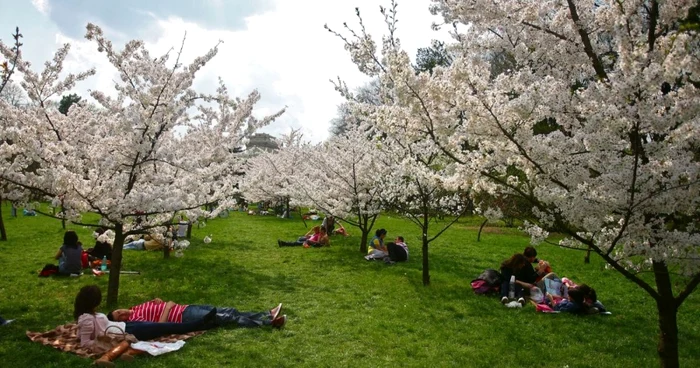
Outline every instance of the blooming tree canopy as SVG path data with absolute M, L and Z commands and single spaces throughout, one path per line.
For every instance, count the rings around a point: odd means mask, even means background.
M 412 141 L 399 134 L 385 137 L 381 148 L 386 152 L 387 172 L 382 178 L 382 198 L 385 208 L 394 210 L 407 218 L 421 230 L 423 285 L 430 285 L 429 260 L 429 244 L 440 236 L 464 214 L 468 211 L 473 210 L 467 189 L 456 185 L 458 176 L 455 170 L 456 164 L 447 158 L 428 140 Z M 449 218 L 444 224 L 430 226 L 433 220 L 445 216 Z
M 289 207 L 304 204 L 298 202 L 297 191 L 293 189 L 295 181 L 304 167 L 300 164 L 305 158 L 305 152 L 310 145 L 303 141 L 303 135 L 297 130 L 293 130 L 280 138 L 281 148 L 276 151 L 267 151 L 261 152 L 248 160 L 245 166 L 245 176 L 241 183 L 241 192 L 246 199 L 253 202 L 269 200 L 283 201 L 287 205 L 285 210 L 289 211 Z
M 463 181 L 481 192 L 515 194 L 529 201 L 538 220 L 530 232 L 540 239 L 547 235 L 541 228 L 557 230 L 567 235 L 558 245 L 573 248 L 590 248 L 625 277 L 644 290 L 658 305 L 660 331 L 659 355 L 663 366 L 678 367 L 676 315 L 679 307 L 700 282 L 700 69 L 700 37 L 696 27 L 686 27 L 684 20 L 697 1 L 501 0 L 433 0 L 432 13 L 442 15 L 446 24 L 453 25 L 454 42 L 447 46 L 455 57 L 450 66 L 436 68 L 431 73 L 415 73 L 396 36 L 396 4 L 382 10 L 390 32 L 383 38 L 380 53 L 372 37 L 361 31 L 344 42 L 358 68 L 372 77 L 379 77 L 385 93 L 394 97 L 389 105 L 373 109 L 373 120 L 387 133 L 428 140 L 458 165 Z M 489 55 L 507 55 L 512 68 L 492 77 Z M 653 283 L 638 273 L 652 271 Z M 678 281 L 684 285 L 678 288 L 671 286 Z
M 0 158 L 5 158 L 0 175 L 1 179 L 40 193 L 66 209 L 65 216 L 78 223 L 82 212 L 93 212 L 102 216 L 102 226 L 115 231 L 113 269 L 120 270 L 123 240 L 127 235 L 172 222 L 175 214 L 184 211 L 199 212 L 203 204 L 217 202 L 223 208 L 235 193 L 242 162 L 238 148 L 245 145 L 247 137 L 279 116 L 283 110 L 259 120 L 253 116 L 253 109 L 260 96 L 256 90 L 244 99 L 230 97 L 222 81 L 213 95 L 203 94 L 192 89 L 195 74 L 216 55 L 218 46 L 184 66 L 180 59 L 182 49 L 175 55 L 151 56 L 142 41 L 129 41 L 122 50 L 116 50 L 98 26 L 88 24 L 86 36 L 117 70 L 119 77 L 114 86 L 116 98 L 102 91 L 91 91 L 91 97 L 99 103 L 100 109 L 82 107 L 75 103 L 66 116 L 45 103 L 72 88 L 77 82 L 94 74 L 94 69 L 75 75 L 61 76 L 64 61 L 69 51 L 69 45 L 60 48 L 53 59 L 40 74 L 35 72 L 11 49 L 0 43 L 0 50 L 7 59 L 17 59 L 17 70 L 23 74 L 22 86 L 33 103 L 28 109 L 17 109 L 1 102 Z M 119 272 L 111 272 L 107 303 L 113 304 L 117 300 Z M 33 171 L 26 169 L 36 161 Z
M 343 135 L 335 136 L 311 149 L 303 163 L 305 168 L 303 176 L 297 180 L 296 188 L 298 197 L 326 213 L 343 220 L 349 225 L 357 227 L 362 233 L 359 251 L 366 252 L 367 248 L 368 236 L 381 209 L 381 177 L 388 172 L 382 150 L 377 149 L 379 142 L 370 140 L 368 133 L 358 126 L 351 126 Z

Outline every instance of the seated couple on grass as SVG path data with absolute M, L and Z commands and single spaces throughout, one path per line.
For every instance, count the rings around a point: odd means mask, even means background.
M 398 236 L 395 241 L 384 244 L 384 239 L 388 231 L 384 229 L 380 229 L 376 231 L 374 238 L 373 236 L 368 245 L 368 253 L 364 258 L 367 260 L 383 260 L 387 263 L 402 262 L 408 260 L 408 248 L 402 236 Z
M 279 247 L 292 246 L 303 246 L 304 248 L 317 247 L 330 246 L 329 238 L 326 232 L 325 228 L 318 226 L 314 226 L 308 233 L 293 242 L 288 242 L 280 240 L 277 241 Z

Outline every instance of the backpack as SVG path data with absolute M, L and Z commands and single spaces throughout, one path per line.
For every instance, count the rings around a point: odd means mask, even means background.
M 486 269 L 475 279 L 470 283 L 473 290 L 475 294 L 483 294 L 498 293 L 500 290 L 501 281 L 502 277 L 498 271 L 494 269 Z

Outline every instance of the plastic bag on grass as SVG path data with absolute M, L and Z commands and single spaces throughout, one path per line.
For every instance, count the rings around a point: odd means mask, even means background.
M 148 353 L 153 356 L 156 356 L 175 351 L 179 350 L 186 342 L 182 340 L 177 341 L 172 343 L 161 342 L 145 341 L 140 341 L 136 343 L 132 343 L 131 347 L 135 349 L 144 351 Z

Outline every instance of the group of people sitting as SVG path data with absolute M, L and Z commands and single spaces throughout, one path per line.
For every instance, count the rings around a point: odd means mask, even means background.
M 110 349 L 103 351 L 97 343 L 98 336 L 121 331 L 134 336 L 137 340 L 144 341 L 171 334 L 184 334 L 224 326 L 256 327 L 267 326 L 281 328 L 286 324 L 287 316 L 281 314 L 282 303 L 267 311 L 257 312 L 241 312 L 234 308 L 226 307 L 222 308 L 205 305 L 189 305 L 166 302 L 158 298 L 126 309 L 117 309 L 105 314 L 97 312 L 102 296 L 100 288 L 94 284 L 82 287 L 75 299 L 73 315 L 78 324 L 78 335 L 81 347 L 90 349 L 97 353 L 105 353 L 94 363 L 100 366 L 114 367 L 112 361 L 120 356 L 128 360 L 143 352 L 130 347 L 129 341 L 115 342 Z
M 330 246 L 330 242 L 329 235 L 336 234 L 345 236 L 349 236 L 349 235 L 341 223 L 335 220 L 334 216 L 330 215 L 325 218 L 320 226 L 315 226 L 304 235 L 300 237 L 295 241 L 283 241 L 278 239 L 277 243 L 279 247 L 294 246 L 302 246 L 305 248 Z M 336 230 L 336 223 L 338 227 Z
M 364 258 L 369 261 L 374 260 L 382 260 L 386 263 L 392 264 L 396 262 L 404 262 L 408 260 L 408 247 L 404 240 L 403 236 L 398 236 L 395 240 L 395 242 L 388 242 L 384 245 L 384 240 L 387 234 L 387 230 L 382 228 L 377 230 L 374 237 L 369 241 L 368 248 L 368 253 Z
M 47 265 L 42 271 L 41 276 L 47 276 L 55 273 L 61 275 L 80 275 L 85 268 L 91 268 L 101 264 L 104 261 L 111 262 L 112 252 L 112 237 L 109 233 L 110 231 L 100 227 L 92 234 L 95 239 L 95 244 L 92 248 L 84 249 L 80 241 L 76 232 L 71 230 L 64 232 L 63 243 L 54 257 L 58 262 L 58 266 L 52 265 Z M 162 250 L 168 241 L 162 236 L 146 234 L 138 238 L 133 238 L 128 242 L 124 244 L 123 250 Z
M 500 268 L 501 280 L 500 290 L 501 302 L 505 304 L 512 302 L 511 298 L 516 300 L 521 306 L 525 305 L 526 296 L 536 303 L 538 310 L 549 312 L 592 313 L 606 312 L 605 307 L 598 301 L 595 289 L 585 284 L 578 285 L 566 278 L 560 278 L 557 274 L 552 272 L 550 264 L 546 261 L 537 259 L 537 251 L 532 247 L 526 247 L 523 253 L 518 253 L 503 261 Z M 516 277 L 511 289 L 511 276 Z
M 58 266 L 52 265 L 45 266 L 40 275 L 45 276 L 55 273 L 62 275 L 80 275 L 83 269 L 91 267 L 97 263 L 101 263 L 104 260 L 111 261 L 112 250 L 111 241 L 105 233 L 105 229 L 99 228 L 93 234 L 96 240 L 95 245 L 91 248 L 84 250 L 76 232 L 71 230 L 64 232 L 63 243 L 54 257 L 58 262 Z

